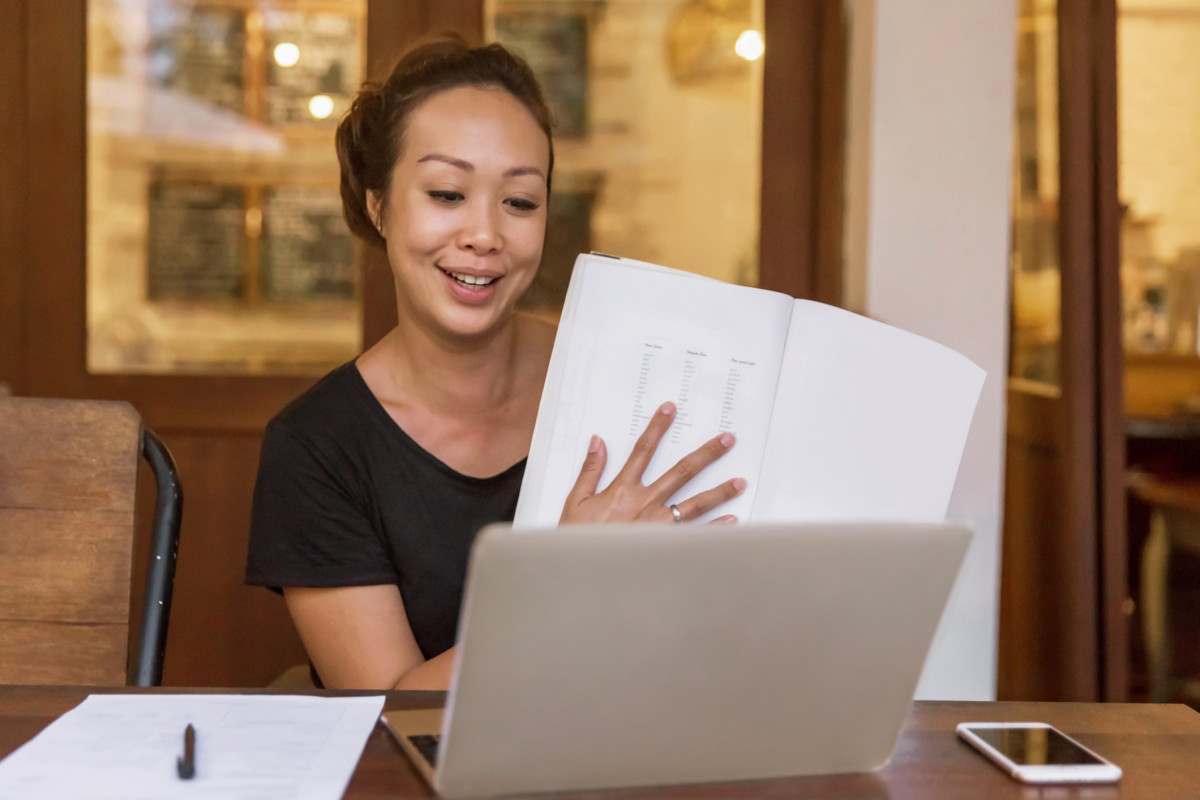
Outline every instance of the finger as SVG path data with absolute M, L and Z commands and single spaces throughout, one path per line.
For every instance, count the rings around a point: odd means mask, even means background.
M 593 435 L 590 440 L 587 453 L 576 481 L 568 495 L 563 511 L 595 495 L 606 463 L 606 448 L 603 441 L 599 436 Z
M 725 433 L 711 439 L 699 448 L 686 456 L 656 480 L 650 487 L 652 494 L 652 501 L 654 505 L 662 504 L 682 488 L 705 468 L 722 456 L 733 446 L 736 440 L 732 433 Z
M 651 417 L 645 429 L 636 442 L 628 459 L 613 482 L 640 482 L 650 461 L 663 437 L 673 422 L 676 409 L 674 403 L 668 402 L 661 405 Z
M 738 522 L 737 516 L 733 515 L 726 515 L 712 519 L 706 524 L 734 524 Z
M 718 506 L 738 496 L 744 491 L 747 484 L 743 478 L 734 478 L 712 489 L 700 493 L 682 502 L 677 504 L 685 521 L 697 519 Z

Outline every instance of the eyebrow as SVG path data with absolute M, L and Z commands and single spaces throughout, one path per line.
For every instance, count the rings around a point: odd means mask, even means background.
M 474 172 L 475 166 L 469 162 L 450 156 L 438 153 L 431 153 L 420 158 L 417 163 L 429 161 L 439 161 L 455 167 L 467 172 Z M 509 169 L 503 173 L 503 177 L 513 177 L 527 175 L 535 175 L 544 178 L 544 173 L 538 168 L 531 166 L 520 166 Z

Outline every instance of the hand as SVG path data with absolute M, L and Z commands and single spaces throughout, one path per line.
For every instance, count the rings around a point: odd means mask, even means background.
M 627 462 L 609 486 L 597 493 L 598 483 L 605 467 L 607 454 L 603 440 L 593 435 L 579 476 L 565 503 L 559 524 L 571 524 L 589 522 L 675 521 L 670 508 L 665 505 L 667 500 L 701 471 L 727 452 L 734 445 L 735 437 L 728 433 L 717 436 L 686 456 L 649 486 L 643 485 L 642 478 L 662 438 L 673 422 L 676 410 L 674 404 L 668 402 L 660 406 L 637 441 Z M 677 504 L 684 520 L 693 520 L 742 493 L 747 483 L 743 478 L 734 478 L 716 487 L 699 493 Z M 724 515 L 713 522 L 736 522 L 736 516 Z

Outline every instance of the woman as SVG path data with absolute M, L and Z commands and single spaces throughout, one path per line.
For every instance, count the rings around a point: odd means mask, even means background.
M 255 498 L 246 581 L 280 589 L 319 677 L 327 687 L 447 689 L 469 546 L 485 523 L 512 519 L 554 337 L 552 324 L 515 311 L 517 301 L 533 279 L 541 257 L 553 163 L 550 115 L 529 67 L 498 45 L 472 49 L 454 38 L 422 44 L 403 57 L 385 83 L 365 86 L 336 132 L 347 225 L 369 245 L 385 248 L 394 277 L 399 321 L 395 329 L 355 360 L 333 371 L 281 412 L 266 428 Z M 613 484 L 597 492 L 606 456 L 603 442 L 594 436 L 561 522 L 672 520 L 665 500 L 734 444 L 732 435 L 719 435 L 647 487 L 641 475 L 675 414 L 672 404 L 662 406 Z M 745 483 L 736 478 L 677 505 L 683 519 L 692 519 L 740 493 Z

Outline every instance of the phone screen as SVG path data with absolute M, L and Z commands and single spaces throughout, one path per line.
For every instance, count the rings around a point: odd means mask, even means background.
M 1100 764 L 1104 763 L 1052 728 L 1035 727 L 1019 728 L 992 728 L 972 727 L 971 732 L 1015 763 L 1022 766 Z

